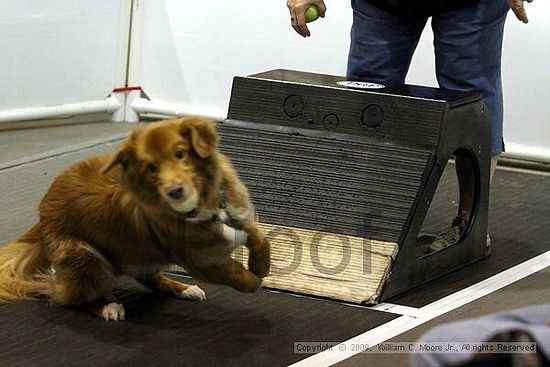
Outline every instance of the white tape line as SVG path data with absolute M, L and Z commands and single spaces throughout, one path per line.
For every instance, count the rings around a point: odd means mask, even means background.
M 418 308 L 389 303 L 381 303 L 376 305 L 365 308 L 383 312 L 391 313 L 400 315 L 405 316 L 410 316 L 416 318 L 420 317 L 422 313 L 420 308 Z
M 364 345 L 374 346 L 412 329 L 433 319 L 487 295 L 550 266 L 550 251 L 533 258 L 471 286 L 418 309 L 418 317 L 402 316 L 389 322 L 341 343 L 343 345 L 317 354 L 291 365 L 293 367 L 312 367 L 331 366 L 355 355 L 361 352 L 353 346 Z

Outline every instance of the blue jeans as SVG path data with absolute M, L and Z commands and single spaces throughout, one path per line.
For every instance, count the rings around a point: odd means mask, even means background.
M 483 102 L 489 110 L 493 134 L 491 154 L 495 157 L 504 151 L 502 131 L 503 123 L 503 106 L 501 72 L 501 60 L 504 25 L 509 6 L 506 0 L 481 0 L 478 4 L 459 10 L 446 12 L 433 16 L 431 24 L 433 29 L 437 80 L 441 88 L 481 93 Z M 412 57 L 428 18 L 423 17 L 416 19 L 402 18 L 382 10 L 368 3 L 368 0 L 352 0 L 353 18 L 347 75 L 348 80 L 361 80 L 389 84 L 400 84 L 404 83 Z

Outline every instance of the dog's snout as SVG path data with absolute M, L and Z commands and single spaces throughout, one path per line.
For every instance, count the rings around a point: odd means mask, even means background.
M 175 185 L 177 186 L 173 186 L 167 189 L 166 192 L 169 197 L 173 199 L 180 199 L 183 197 L 184 193 L 184 191 L 183 186 L 179 185 Z

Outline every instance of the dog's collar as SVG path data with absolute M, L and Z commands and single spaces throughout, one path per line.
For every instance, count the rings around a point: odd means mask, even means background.
M 222 184 L 220 191 L 220 199 L 218 207 L 218 213 L 214 214 L 210 220 L 215 223 L 224 224 L 231 226 L 234 224 L 233 220 L 226 210 L 227 206 L 227 200 L 226 196 L 225 185 Z M 153 244 L 167 257 L 170 258 L 171 256 L 167 246 L 164 245 L 157 231 L 150 221 L 146 219 L 147 224 Z

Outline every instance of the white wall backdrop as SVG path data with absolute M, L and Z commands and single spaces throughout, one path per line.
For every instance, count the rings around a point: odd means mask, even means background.
M 141 85 L 150 98 L 168 102 L 190 104 L 223 112 L 227 109 L 232 77 L 236 75 L 245 75 L 274 68 L 286 68 L 343 75 L 345 71 L 351 21 L 351 8 L 348 0 L 324 0 L 328 8 L 327 17 L 309 25 L 313 36 L 304 40 L 292 31 L 285 0 L 141 0 L 143 4 L 143 41 L 141 71 Z M 504 78 L 506 103 L 505 134 L 508 152 L 531 157 L 543 156 L 550 160 L 550 1 L 538 0 L 526 6 L 531 22 L 527 25 L 521 24 L 510 12 L 506 30 L 504 54 Z M 417 50 L 408 79 L 408 83 L 435 86 L 433 54 L 431 30 L 428 24 Z
M 233 76 L 250 74 L 276 68 L 290 68 L 317 72 L 341 74 L 345 70 L 351 15 L 350 5 L 336 6 L 337 3 L 348 3 L 342 0 L 328 0 L 326 4 L 332 8 L 323 21 L 311 25 L 313 36 L 308 39 L 302 39 L 290 28 L 290 17 L 285 0 L 236 0 L 226 1 L 204 0 L 144 0 L 142 65 L 141 70 L 141 85 L 150 98 L 168 102 L 203 105 L 207 109 L 226 111 Z
M 120 71 L 121 57 L 125 57 L 126 52 L 119 53 L 119 36 L 121 23 L 130 16 L 128 11 L 121 9 L 123 1 L 50 0 L 20 0 L 16 1 L 0 0 L 0 110 L 64 104 L 104 99 L 115 86 L 117 77 L 125 73 L 125 67 Z

